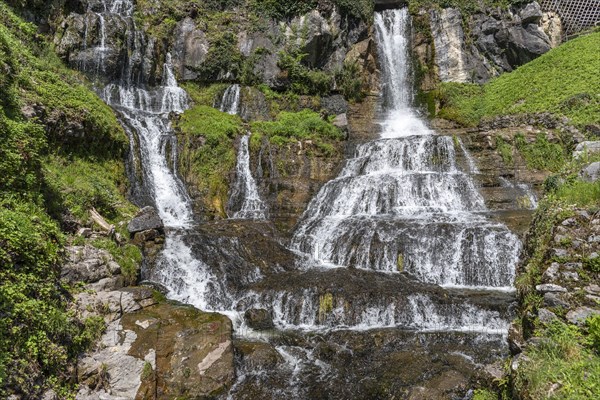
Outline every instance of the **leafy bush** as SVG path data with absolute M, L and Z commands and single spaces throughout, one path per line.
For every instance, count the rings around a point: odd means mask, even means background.
M 528 168 L 557 172 L 563 167 L 566 161 L 565 150 L 560 144 L 550 143 L 544 133 L 538 135 L 533 143 L 528 143 L 522 134 L 515 135 L 515 143 L 517 148 L 526 161 Z
M 523 361 L 515 377 L 515 387 L 523 398 L 538 400 L 546 399 L 550 388 L 554 384 L 558 383 L 552 395 L 552 399 L 567 399 L 572 400 L 597 398 L 600 393 L 600 357 L 592 352 L 587 346 L 587 341 L 581 331 L 576 326 L 554 321 L 538 334 L 545 338 L 527 351 L 528 360 Z
M 65 311 L 66 291 L 59 282 L 61 254 L 64 238 L 55 222 L 48 217 L 44 210 L 34 204 L 14 199 L 6 198 L 0 201 L 0 397 L 5 398 L 12 393 L 20 393 L 32 398 L 38 397 L 41 391 L 47 388 L 45 379 L 58 376 L 59 382 L 65 382 L 68 378 L 67 366 L 90 341 L 90 326 L 85 327 L 72 320 Z
M 258 13 L 267 17 L 279 20 L 289 19 L 295 16 L 301 15 L 306 13 L 312 9 L 316 8 L 318 1 L 314 0 L 287 1 L 283 0 L 251 0 L 250 3 L 253 10 Z
M 338 89 L 345 98 L 350 101 L 361 101 L 365 95 L 362 78 L 360 74 L 360 66 L 355 62 L 353 63 L 344 63 L 343 67 L 335 73 L 335 79 Z
M 290 88 L 295 93 L 306 95 L 327 95 L 331 90 L 333 83 L 333 77 L 329 73 L 316 69 L 312 69 L 301 63 L 307 55 L 300 52 L 299 48 L 286 49 L 279 52 L 278 66 L 287 73 L 287 77 L 290 82 Z

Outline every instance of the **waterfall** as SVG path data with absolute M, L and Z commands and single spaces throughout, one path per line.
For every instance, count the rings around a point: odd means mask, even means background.
M 251 173 L 250 164 L 250 157 L 249 146 L 250 134 L 246 134 L 241 139 L 237 157 L 236 176 L 229 202 L 229 207 L 233 212 L 232 218 L 237 219 L 267 219 L 267 209 L 258 192 L 258 188 L 255 180 Z
M 240 97 L 241 89 L 239 84 L 233 84 L 226 89 L 218 107 L 220 111 L 225 112 L 229 114 L 234 115 L 238 114 L 239 110 L 240 102 Z
M 408 54 L 410 21 L 408 11 L 404 9 L 379 11 L 374 17 L 380 57 L 382 61 L 383 97 L 387 111 L 380 139 L 359 145 L 337 178 L 325 184 L 309 205 L 292 239 L 292 248 L 312 256 L 319 265 L 327 267 L 354 267 L 391 273 L 405 271 L 422 281 L 447 286 L 508 289 L 512 286 L 520 245 L 519 239 L 503 225 L 489 220 L 485 215 L 488 210 L 470 175 L 471 171 L 463 171 L 458 167 L 452 138 L 437 135 L 427 127 L 411 107 L 412 91 Z M 473 163 L 470 170 L 477 170 Z

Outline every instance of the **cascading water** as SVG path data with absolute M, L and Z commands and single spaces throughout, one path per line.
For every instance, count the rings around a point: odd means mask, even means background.
M 292 240 L 292 248 L 310 255 L 322 265 L 333 267 L 354 267 L 391 272 L 407 271 L 422 281 L 448 286 L 483 287 L 511 289 L 520 241 L 504 225 L 492 222 L 485 217 L 486 207 L 469 174 L 456 166 L 455 145 L 450 137 L 439 136 L 427 128 L 410 106 L 411 94 L 407 39 L 409 26 L 409 13 L 404 9 L 376 13 L 375 22 L 384 81 L 384 103 L 389 110 L 381 132 L 382 139 L 359 145 L 338 178 L 327 183 L 310 203 Z
M 143 63 L 146 41 L 143 31 L 136 29 L 133 16 L 134 6 L 132 0 L 105 0 L 88 11 L 88 20 L 99 20 L 99 43 L 91 48 L 99 65 L 95 72 L 97 78 L 107 78 L 100 75 L 106 71 L 104 54 L 107 50 L 106 43 L 105 21 L 119 19 L 127 28 L 126 37 L 130 38 L 125 44 L 129 55 L 117 79 L 105 85 L 100 94 L 104 101 L 119 112 L 124 127 L 130 136 L 132 164 L 140 169 L 133 174 L 132 182 L 134 195 L 139 202 L 152 202 L 164 222 L 167 232 L 164 249 L 157 261 L 159 274 L 155 278 L 171 290 L 171 297 L 186 300 L 192 295 L 199 306 L 206 308 L 227 300 L 221 285 L 203 262 L 194 258 L 190 249 L 184 240 L 186 229 L 190 228 L 193 222 L 191 202 L 183 184 L 176 174 L 177 158 L 177 142 L 169 120 L 169 113 L 183 113 L 188 106 L 188 98 L 186 92 L 178 86 L 172 67 L 170 55 L 166 54 L 166 61 L 163 66 L 162 85 L 150 88 L 138 72 L 145 69 Z M 180 288 L 186 288 L 185 293 L 181 292 Z
M 310 254 L 324 266 L 352 266 L 360 269 L 322 268 L 295 268 L 295 255 L 274 240 L 268 245 L 279 248 L 272 259 L 249 248 L 240 230 L 226 237 L 227 229 L 194 225 L 190 199 L 176 173 L 177 145 L 168 119 L 170 112 L 181 113 L 187 108 L 187 95 L 177 84 L 168 55 L 164 67 L 161 87 L 149 87 L 142 78 L 145 35 L 134 27 L 132 1 L 104 0 L 103 10 L 94 9 L 95 20 L 120 17 L 128 28 L 127 59 L 120 76 L 100 92 L 105 101 L 119 111 L 132 140 L 132 153 L 139 158 L 132 163 L 141 165 L 138 191 L 155 205 L 167 228 L 165 247 L 149 277 L 167 286 L 168 296 L 206 310 L 219 311 L 231 317 L 238 335 L 255 339 L 254 331 L 246 331 L 242 315 L 248 309 L 264 308 L 270 312 L 278 334 L 259 338 L 273 347 L 273 364 L 238 363 L 238 380 L 229 393 L 229 398 L 315 398 L 330 390 L 336 398 L 366 398 L 369 390 L 362 378 L 368 375 L 379 345 L 361 345 L 372 336 L 364 330 L 377 330 L 376 336 L 398 354 L 407 348 L 423 352 L 421 343 L 436 343 L 438 337 L 416 332 L 443 331 L 462 352 L 479 345 L 486 346 L 482 360 L 495 351 L 495 338 L 479 343 L 480 333 L 505 334 L 510 314 L 506 295 L 485 293 L 466 294 L 434 285 L 505 288 L 511 285 L 519 242 L 503 225 L 492 223 L 485 217 L 486 208 L 469 175 L 457 166 L 453 139 L 432 133 L 410 106 L 412 99 L 407 41 L 408 17 L 406 10 L 390 10 L 376 14 L 375 19 L 383 69 L 386 115 L 381 139 L 359 145 L 338 178 L 326 184 L 307 209 L 291 243 L 294 250 Z M 249 134 L 241 139 L 230 208 L 233 218 L 264 219 L 267 213 L 250 170 Z M 229 86 L 218 108 L 233 115 L 239 110 L 239 85 Z M 99 72 L 107 71 L 99 50 L 108 47 L 105 35 L 92 49 L 99 59 Z M 423 283 L 389 272 L 408 271 Z M 365 362 L 351 363 L 367 347 Z M 376 359 L 386 361 L 387 348 L 382 348 Z M 244 223 L 225 221 L 238 229 Z M 356 388 L 367 392 L 353 393 Z
M 247 134 L 241 138 L 237 159 L 236 176 L 229 201 L 229 209 L 232 210 L 232 218 L 237 219 L 253 219 L 258 220 L 267 218 L 267 209 L 259 194 L 257 185 L 255 180 L 251 173 L 250 162 L 249 142 L 251 134 Z
M 241 89 L 239 84 L 233 84 L 226 89 L 221 100 L 219 104 L 215 104 L 215 107 L 220 109 L 220 111 L 225 112 L 232 115 L 238 114 L 240 103 Z

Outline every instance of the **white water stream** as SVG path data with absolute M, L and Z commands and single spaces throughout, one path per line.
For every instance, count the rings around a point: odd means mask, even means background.
M 504 225 L 490 221 L 485 216 L 486 206 L 470 175 L 476 168 L 473 161 L 469 171 L 463 171 L 457 166 L 455 145 L 451 137 L 437 135 L 427 127 L 411 107 L 412 94 L 408 40 L 410 27 L 407 9 L 382 11 L 374 16 L 382 68 L 384 104 L 388 112 L 382 127 L 381 139 L 359 145 L 337 178 L 327 183 L 310 203 L 292 240 L 293 249 L 309 254 L 319 264 L 326 267 L 353 267 L 390 272 L 407 271 L 422 281 L 447 286 L 510 290 L 521 243 Z M 467 154 L 463 146 L 458 147 Z

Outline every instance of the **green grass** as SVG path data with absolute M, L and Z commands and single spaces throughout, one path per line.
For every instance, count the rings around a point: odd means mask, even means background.
M 448 83 L 442 84 L 440 91 L 443 106 L 438 116 L 456 121 L 464 125 L 475 125 L 483 119 L 504 115 L 524 113 L 549 112 L 568 117 L 577 125 L 594 124 L 600 123 L 600 51 L 600 32 L 595 32 L 570 41 L 509 73 L 504 74 L 484 85 Z
M 137 246 L 129 244 L 121 245 L 117 245 L 113 239 L 97 239 L 92 242 L 93 246 L 102 249 L 107 250 L 121 267 L 121 272 L 125 280 L 127 285 L 135 284 L 137 280 L 142 259 L 142 254 L 140 250 Z
M 522 399 L 539 400 L 546 399 L 585 400 L 600 397 L 600 357 L 584 333 L 576 326 L 555 321 L 537 334 L 545 339 L 540 341 L 538 345 L 530 347 L 526 354 L 529 360 L 522 363 L 516 375 L 514 384 Z M 549 391 L 554 384 L 556 389 L 549 396 Z
M 253 133 L 257 133 L 268 138 L 273 143 L 277 145 L 283 145 L 291 141 L 304 140 L 312 140 L 320 153 L 327 155 L 331 155 L 335 153 L 335 148 L 332 144 L 342 140 L 344 137 L 340 130 L 328 121 L 323 120 L 319 114 L 308 109 L 297 112 L 282 112 L 276 117 L 275 121 L 264 121 L 254 122 L 250 125 Z
M 117 160 L 97 160 L 81 158 L 74 158 L 68 159 L 57 156 L 49 156 L 44 159 L 44 175 L 48 189 L 52 194 L 52 200 L 55 208 L 54 212 L 59 212 L 61 208 L 66 208 L 76 217 L 83 222 L 90 222 L 88 213 L 91 208 L 96 208 L 99 213 L 113 223 L 131 219 L 134 215 L 137 208 L 123 197 L 128 183 L 125 174 L 123 161 Z

